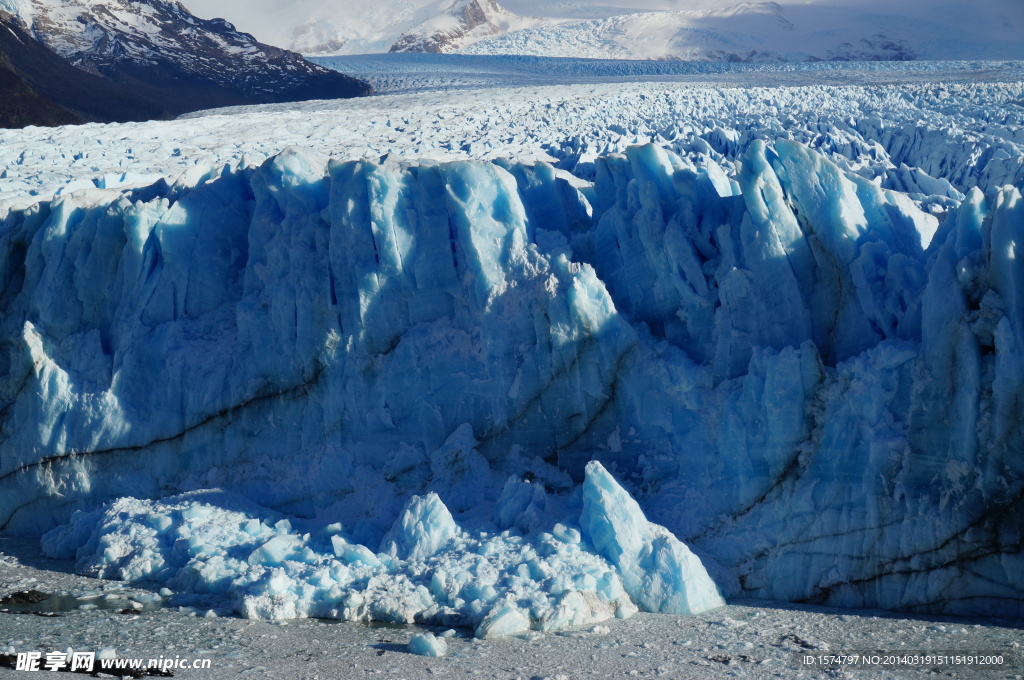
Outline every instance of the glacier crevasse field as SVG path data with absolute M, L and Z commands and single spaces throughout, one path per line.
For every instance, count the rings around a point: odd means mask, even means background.
M 1024 209 L 1019 188 L 974 174 L 982 164 L 892 172 L 884 187 L 800 142 L 780 138 L 750 141 L 728 164 L 709 149 L 678 155 L 652 143 L 594 157 L 587 182 L 545 163 L 334 161 L 294 147 L 258 165 L 197 166 L 177 179 L 132 189 L 78 191 L 5 211 L 0 268 L 0 527 L 8 533 L 45 534 L 45 549 L 99 575 L 162 580 L 192 594 L 229 593 L 240 613 L 259 617 L 325 616 L 472 625 L 480 637 L 582 625 L 636 610 L 696 612 L 735 596 L 951 614 L 1024 617 L 1024 455 L 1024 264 Z M 903 130 L 887 147 L 918 144 L 927 131 Z

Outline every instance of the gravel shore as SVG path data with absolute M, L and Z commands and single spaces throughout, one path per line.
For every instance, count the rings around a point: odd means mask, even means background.
M 993 680 L 1024 677 L 1024 664 L 1020 652 L 1024 629 L 1020 623 L 929 617 L 907 618 L 882 612 L 742 601 L 694 617 L 642 614 L 582 630 L 482 641 L 471 638 L 471 631 L 459 631 L 448 639 L 448 654 L 442 658 L 419 657 L 406 651 L 409 639 L 423 627 L 343 623 L 316 620 L 260 621 L 224 616 L 225 608 L 174 607 L 174 596 L 165 598 L 163 607 L 144 603 L 160 594 L 139 586 L 75 575 L 72 563 L 42 558 L 35 541 L 0 537 L 0 597 L 28 590 L 65 595 L 56 612 L 45 612 L 47 604 L 9 606 L 0 615 L 0 654 L 77 650 L 119 658 L 209 660 L 208 668 L 172 668 L 173 677 L 212 680 L 237 677 L 321 680 L 378 677 L 400 680 L 475 677 L 511 680 L 652 677 L 686 680 L 712 678 L 891 678 L 982 677 Z M 1008 661 L 999 669 L 982 670 L 977 666 L 875 670 L 806 667 L 800 657 L 878 650 L 905 654 L 997 652 Z M 24 672 L 0 667 L 0 678 L 26 677 Z

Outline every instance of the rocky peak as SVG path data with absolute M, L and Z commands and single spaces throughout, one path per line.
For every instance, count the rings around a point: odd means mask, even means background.
M 507 29 L 508 23 L 518 17 L 494 0 L 457 0 L 442 14 L 423 23 L 400 37 L 391 47 L 390 52 L 426 52 L 439 53 L 452 52 L 466 45 L 484 38 L 501 34 Z
M 28 35 L 76 68 L 127 87 L 132 95 L 149 101 L 171 115 L 198 109 L 232 105 L 346 97 L 369 93 L 369 85 L 309 62 L 298 54 L 258 42 L 253 36 L 237 31 L 231 23 L 222 19 L 203 20 L 191 14 L 181 3 L 163 0 L 0 0 L 0 8 L 18 17 Z

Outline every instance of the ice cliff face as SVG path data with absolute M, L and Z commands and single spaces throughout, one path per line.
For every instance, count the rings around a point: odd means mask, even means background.
M 596 159 L 594 185 L 568 180 L 547 165 L 465 162 L 410 167 L 331 161 L 291 149 L 255 169 L 195 169 L 177 181 L 123 193 L 94 189 L 6 213 L 2 227 L 0 525 L 6 532 L 39 533 L 68 520 L 71 511 L 120 497 L 156 498 L 194 489 L 225 488 L 285 514 L 344 525 L 348 542 L 377 547 L 394 558 L 423 558 L 436 547 L 422 527 L 438 525 L 455 537 L 458 523 L 485 510 L 494 529 L 532 531 L 569 516 L 623 577 L 643 580 L 650 563 L 686 565 L 692 554 L 655 526 L 649 547 L 625 546 L 584 517 L 616 494 L 596 477 L 579 489 L 587 461 L 597 458 L 628 479 L 646 515 L 708 558 L 709 570 L 730 594 L 916 611 L 1024 615 L 1020 526 L 1024 507 L 1022 395 L 1024 205 L 1017 187 L 971 192 L 940 220 L 903 195 L 845 171 L 798 142 L 751 143 L 733 180 L 711 159 L 684 160 L 652 145 Z M 524 615 L 498 609 L 488 625 L 516 627 Z M 673 599 L 674 580 L 661 578 L 665 602 Z M 381 559 L 340 547 L 347 560 Z

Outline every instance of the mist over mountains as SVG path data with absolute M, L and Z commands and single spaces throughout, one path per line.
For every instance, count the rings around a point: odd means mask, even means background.
M 264 44 L 222 20 L 202 20 L 191 15 L 178 3 L 161 0 L 88 3 L 66 0 L 3 0 L 0 4 L 0 51 L 7 65 L 2 110 L 12 109 L 5 124 L 13 125 L 79 122 L 119 122 L 173 117 L 184 112 L 224 106 L 346 97 L 369 93 L 369 87 L 359 81 L 311 63 L 295 53 Z M 32 95 L 16 95 L 20 89 Z
M 340 5 L 326 0 L 303 0 L 287 3 L 276 0 L 189 0 L 186 5 L 200 17 L 223 16 L 266 42 L 311 55 L 321 56 L 396 51 L 453 52 L 595 58 L 754 61 L 1005 59 L 1024 58 L 1024 5 L 1014 0 L 997 0 L 979 5 L 958 0 L 937 3 L 913 0 L 896 3 L 817 0 L 809 2 L 734 2 L 730 0 L 626 0 L 609 4 L 523 0 L 413 0 L 401 3 Z

